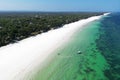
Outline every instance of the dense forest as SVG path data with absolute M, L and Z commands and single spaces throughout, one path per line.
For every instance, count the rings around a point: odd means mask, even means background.
M 72 12 L 73 13 L 68 12 L 70 13 L 61 12 L 57 13 L 59 12 L 54 13 L 52 12 L 0 12 L 0 46 L 2 46 L 6 45 L 10 43 L 13 43 L 28 37 L 36 35 L 41 33 L 46 32 L 49 30 L 54 29 L 61 27 L 65 24 L 66 24 L 77 21 L 81 19 L 84 19 L 92 16 L 104 14 L 102 13 L 82 13 L 76 12 L 78 13 Z

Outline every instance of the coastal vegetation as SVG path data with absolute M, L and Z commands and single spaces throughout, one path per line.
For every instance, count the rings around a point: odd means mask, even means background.
M 0 12 L 0 47 L 3 46 L 7 45 L 7 44 L 16 42 L 25 38 L 32 36 L 34 36 L 41 33 L 46 32 L 53 29 L 59 28 L 66 24 L 77 21 L 81 19 L 83 19 L 93 16 L 95 16 L 103 14 L 104 13 L 83 13 L 85 12 L 81 13 L 77 12 L 78 13 L 72 12 L 73 13 L 68 12 L 70 13 L 61 12 L 57 13 L 49 12 Z

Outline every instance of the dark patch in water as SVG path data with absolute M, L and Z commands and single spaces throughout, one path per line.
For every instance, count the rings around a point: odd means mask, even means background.
M 86 67 L 88 68 L 84 70 L 87 74 L 91 72 L 95 72 L 93 71 L 95 70 L 89 67 Z

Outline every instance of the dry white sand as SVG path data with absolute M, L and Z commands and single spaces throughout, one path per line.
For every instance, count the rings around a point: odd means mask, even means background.
M 32 69 L 37 65 L 42 65 L 42 63 L 46 61 L 48 56 L 52 55 L 52 52 L 56 49 L 64 44 L 65 44 L 66 40 L 67 42 L 71 36 L 79 29 L 80 29 L 86 24 L 90 22 L 101 18 L 101 16 L 95 16 L 87 19 L 82 20 L 72 23 L 64 25 L 63 27 L 55 30 L 51 30 L 45 33 L 40 34 L 36 36 L 28 38 L 18 42 L 18 43 L 8 45 L 0 48 L 0 80 L 22 80 L 21 78 L 28 72 Z M 38 60 L 39 58 L 39 62 Z

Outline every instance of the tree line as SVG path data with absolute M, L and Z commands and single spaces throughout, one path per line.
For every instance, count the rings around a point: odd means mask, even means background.
M 2 46 L 6 45 L 10 43 L 13 43 L 28 37 L 37 35 L 38 34 L 49 31 L 49 30 L 59 28 L 63 26 L 65 24 L 66 24 L 77 21 L 81 19 L 83 19 L 93 16 L 95 16 L 103 14 L 104 13 L 46 13 L 48 12 L 44 13 L 16 13 L 12 12 L 14 13 L 9 13 L 5 12 L 7 13 L 0 13 L 0 46 Z

